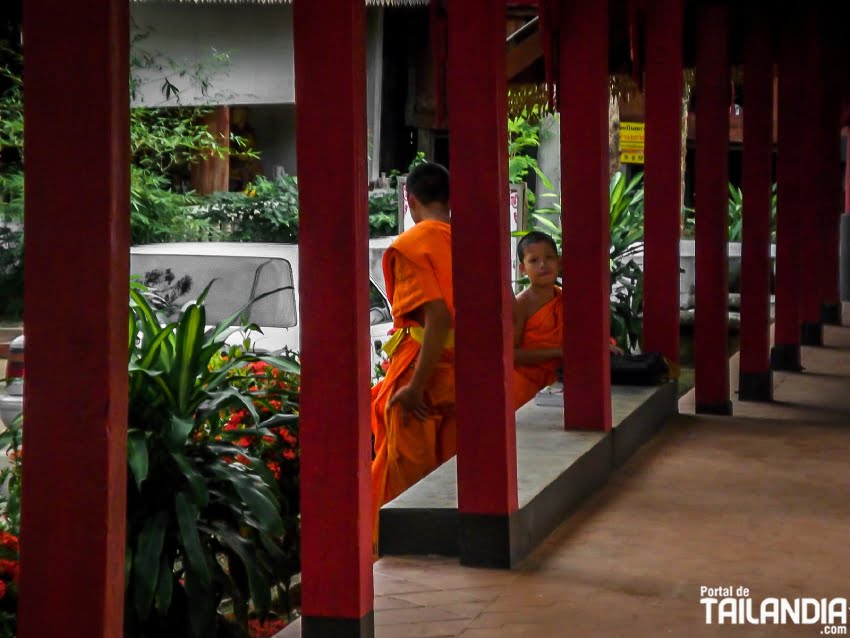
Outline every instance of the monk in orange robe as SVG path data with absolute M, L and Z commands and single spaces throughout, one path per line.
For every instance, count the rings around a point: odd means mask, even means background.
M 412 170 L 407 179 L 408 202 L 416 225 L 398 237 L 384 255 L 383 266 L 388 296 L 391 302 L 395 333 L 384 348 L 391 360 L 385 377 L 372 390 L 371 421 L 375 450 L 371 471 L 374 531 L 374 540 L 377 544 L 379 509 L 456 454 L 454 355 L 454 312 L 451 270 L 451 233 L 448 201 L 449 183 L 447 170 L 437 164 L 423 164 Z
M 532 231 L 523 236 L 517 245 L 517 257 L 520 264 L 520 271 L 528 277 L 530 286 L 517 295 L 514 306 L 514 404 L 516 410 L 533 399 L 538 392 L 556 381 L 558 369 L 563 365 L 562 341 L 563 337 L 563 301 L 561 289 L 555 284 L 559 270 L 560 260 L 555 242 L 550 235 L 537 231 Z M 610 347 L 612 352 L 623 354 L 613 342 Z
M 517 255 L 521 273 L 529 278 L 530 286 L 517 295 L 514 306 L 514 370 L 513 374 L 514 404 L 517 409 L 532 399 L 540 390 L 556 381 L 558 369 L 562 366 L 563 306 L 561 289 L 555 284 L 559 271 L 560 262 L 555 242 L 549 235 L 535 230 L 521 237 L 517 245 Z

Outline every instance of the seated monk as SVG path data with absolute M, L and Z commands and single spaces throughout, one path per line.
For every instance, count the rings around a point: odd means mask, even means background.
M 517 244 L 517 256 L 521 273 L 529 278 L 530 286 L 517 295 L 514 306 L 514 406 L 518 409 L 534 398 L 539 391 L 557 380 L 559 368 L 563 365 L 562 341 L 563 337 L 563 301 L 561 288 L 555 284 L 559 272 L 560 260 L 555 242 L 548 234 L 537 231 L 532 231 L 523 236 Z M 610 351 L 623 354 L 612 342 Z
M 456 451 L 454 360 L 453 334 L 454 312 L 452 284 L 451 237 L 449 206 L 449 179 L 447 169 L 435 164 L 423 164 L 412 170 L 407 179 L 407 198 L 416 225 L 397 238 L 384 255 L 383 266 L 388 297 L 391 302 L 395 332 L 384 348 L 390 358 L 386 376 L 372 390 L 371 419 L 375 450 L 371 471 L 375 551 L 377 552 L 378 516 L 381 506 L 393 499 L 454 455 Z

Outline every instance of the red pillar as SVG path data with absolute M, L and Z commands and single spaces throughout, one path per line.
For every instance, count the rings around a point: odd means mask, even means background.
M 771 353 L 771 367 L 775 370 L 800 371 L 799 267 L 800 263 L 799 239 L 801 218 L 800 183 L 800 153 L 803 141 L 800 130 L 800 122 L 802 117 L 803 69 L 800 53 L 804 49 L 799 26 L 802 15 L 798 4 L 789 4 L 783 13 L 778 55 L 779 82 L 777 172 L 777 229 L 774 346 Z
M 821 111 L 818 144 L 822 178 L 818 201 L 821 202 L 819 212 L 823 223 L 821 257 L 821 269 L 819 277 L 822 303 L 821 316 L 823 324 L 842 325 L 842 313 L 839 275 L 840 269 L 839 251 L 841 217 L 845 209 L 842 194 L 841 150 L 840 145 L 842 98 L 842 82 L 830 82 L 836 60 L 838 60 L 838 74 L 847 77 L 850 72 L 844 41 L 844 25 L 833 20 L 830 12 L 823 12 L 821 16 L 826 51 L 820 73 L 823 80 L 824 95 Z
M 801 147 L 799 182 L 801 223 L 799 240 L 800 246 L 800 301 L 801 345 L 818 346 L 823 345 L 823 329 L 821 321 L 823 285 L 821 281 L 824 260 L 822 256 L 827 248 L 824 244 L 827 213 L 823 208 L 825 179 L 822 157 L 825 151 L 823 140 L 824 62 L 824 50 L 821 31 L 816 10 L 810 8 L 801 27 L 803 31 L 804 50 L 797 52 L 805 61 L 806 75 L 806 110 L 799 124 L 804 143 Z
M 770 221 L 772 174 L 773 55 L 770 25 L 763 11 L 765 5 L 759 5 L 747 15 L 744 67 L 745 81 L 743 179 L 744 210 L 741 277 L 741 310 L 739 399 L 769 401 L 773 394 L 770 358 Z
M 729 398 L 728 342 L 728 261 L 727 250 L 728 218 L 728 158 L 730 83 L 728 44 L 728 8 L 721 4 L 700 4 L 698 11 L 696 90 L 697 94 L 696 157 L 696 303 L 695 326 L 695 377 L 696 411 L 700 413 L 731 414 L 732 408 Z
M 511 534 L 511 520 L 518 510 L 516 459 L 516 437 L 512 389 L 513 339 L 510 282 L 506 265 L 509 260 L 506 81 L 505 72 L 505 3 L 501 0 L 467 0 L 450 4 L 448 15 L 449 43 L 448 88 L 452 185 L 454 292 L 456 308 L 456 370 L 458 438 L 457 472 L 460 521 L 460 559 L 462 564 L 510 568 L 523 551 L 517 534 Z M 481 388 L 486 388 L 487 401 L 481 401 Z
M 302 391 L 301 396 L 302 635 L 306 638 L 330 636 L 363 637 L 374 636 L 370 501 L 369 366 L 366 135 L 365 3 L 348 0 L 295 0 L 294 11 L 297 143 L 300 209 L 299 246 L 301 291 L 315 291 L 301 296 Z
M 35 638 L 73 633 L 82 638 L 112 638 L 123 634 L 126 505 L 127 347 L 129 241 L 129 116 L 128 71 L 129 17 L 127 0 L 87 0 L 58 4 L 49 0 L 24 1 L 26 56 L 25 113 L 26 128 L 25 307 L 27 381 L 25 411 L 22 542 L 18 637 Z
M 679 250 L 681 211 L 681 119 L 683 84 L 682 57 L 683 0 L 651 0 L 647 5 L 646 28 L 646 82 L 645 233 L 644 280 L 644 327 L 643 350 L 660 351 L 670 361 L 679 362 Z
M 589 2 L 566 2 L 562 4 L 561 46 L 561 125 L 564 316 L 564 364 L 565 428 L 610 430 L 612 425 L 609 344 L 609 245 L 610 241 L 608 140 L 608 0 Z

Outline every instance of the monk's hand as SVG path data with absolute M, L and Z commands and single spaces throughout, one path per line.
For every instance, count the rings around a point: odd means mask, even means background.
M 401 406 L 405 416 L 409 414 L 420 420 L 425 420 L 428 416 L 428 408 L 424 398 L 424 391 L 416 386 L 409 384 L 399 388 L 391 398 L 389 402 L 390 407 L 397 403 Z
M 611 343 L 610 348 L 610 352 L 613 354 L 620 356 L 624 355 L 624 351 L 620 348 L 617 346 Z

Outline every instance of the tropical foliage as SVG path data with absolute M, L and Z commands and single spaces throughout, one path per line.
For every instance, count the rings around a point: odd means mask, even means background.
M 260 459 L 213 427 L 227 412 L 241 411 L 253 437 L 276 437 L 271 429 L 298 419 L 296 415 L 258 411 L 255 400 L 274 406 L 265 396 L 255 365 L 261 362 L 284 373 L 298 374 L 298 367 L 294 360 L 254 354 L 243 348 L 224 346 L 228 334 L 255 326 L 230 327 L 248 306 L 206 332 L 204 302 L 209 286 L 171 322 L 155 310 L 151 297 L 140 284 L 131 286 L 128 332 L 129 372 L 128 459 L 129 464 L 125 625 L 127 638 L 170 635 L 201 636 L 239 635 L 220 608 L 222 600 L 229 599 L 240 631 L 246 631 L 250 608 L 262 614 L 270 609 L 273 584 L 286 581 L 291 568 L 281 546 L 287 532 L 281 516 L 280 493 L 273 471 Z M 223 349 L 227 354 L 222 360 L 214 360 Z
M 635 259 L 642 250 L 644 219 L 644 206 L 643 173 L 638 174 L 629 181 L 619 172 L 612 176 L 609 187 L 610 235 L 609 259 L 611 294 L 611 335 L 615 337 L 620 347 L 627 350 L 633 350 L 639 346 L 642 329 L 642 291 L 643 279 L 641 270 Z M 548 233 L 554 238 L 560 252 L 562 245 L 562 231 L 559 222 L 561 214 L 561 202 L 556 194 L 543 196 L 552 201 L 549 206 L 537 209 L 532 215 L 534 227 Z M 525 231 L 521 231 L 516 235 L 523 235 Z

